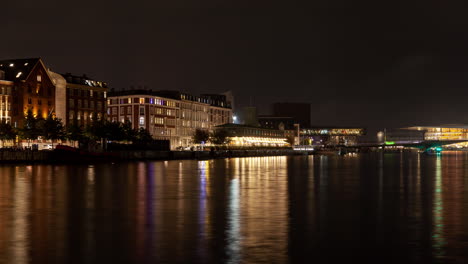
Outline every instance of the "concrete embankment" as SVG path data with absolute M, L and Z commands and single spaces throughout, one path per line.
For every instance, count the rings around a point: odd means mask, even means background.
M 115 161 L 138 160 L 175 160 L 198 159 L 210 159 L 236 157 L 280 156 L 293 155 L 302 155 L 313 154 L 309 151 L 296 151 L 289 149 L 281 149 L 273 150 L 251 150 L 207 151 L 121 151 L 117 151 L 109 153 L 113 155 L 93 155 L 70 153 L 59 153 L 52 151 L 34 151 L 28 150 L 14 151 L 6 150 L 0 151 L 0 162 L 7 163 L 35 163 L 72 162 Z

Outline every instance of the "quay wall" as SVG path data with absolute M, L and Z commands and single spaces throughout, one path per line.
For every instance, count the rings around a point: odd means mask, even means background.
M 5 150 L 0 151 L 0 163 L 40 163 L 63 162 L 72 163 L 76 162 L 111 161 L 125 161 L 130 160 L 134 161 L 141 160 L 176 160 L 199 159 L 210 159 L 236 157 L 276 156 L 295 155 L 302 155 L 313 154 L 309 151 L 296 151 L 289 149 L 279 149 L 275 150 L 269 149 L 267 150 L 242 150 L 220 151 L 139 151 L 117 151 L 111 152 L 112 156 L 96 156 L 62 153 L 58 154 L 53 151 L 41 151 L 23 150 L 19 151 Z

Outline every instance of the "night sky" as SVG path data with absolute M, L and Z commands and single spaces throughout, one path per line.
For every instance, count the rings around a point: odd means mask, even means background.
M 192 93 L 217 93 L 232 90 L 239 106 L 248 105 L 250 96 L 261 114 L 269 114 L 271 102 L 310 102 L 312 106 L 312 124 L 317 125 L 352 125 L 376 128 L 400 126 L 457 123 L 468 123 L 468 18 L 464 1 L 308 1 L 307 6 L 290 1 L 186 1 L 180 0 L 156 1 L 35 1 L 16 0 L 1 2 L 0 45 L 0 59 L 32 57 L 42 57 L 47 65 L 57 72 L 85 73 L 95 79 L 106 81 L 116 89 L 143 86 L 157 90 L 180 90 Z

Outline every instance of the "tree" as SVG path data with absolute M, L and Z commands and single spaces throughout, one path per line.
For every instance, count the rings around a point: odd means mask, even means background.
M 52 148 L 54 140 L 63 139 L 65 138 L 65 133 L 63 125 L 60 119 L 59 119 L 55 117 L 51 114 L 49 114 L 47 118 L 47 119 L 40 123 L 44 123 L 41 126 L 42 133 L 41 133 L 44 138 L 48 140 L 52 140 Z
M 104 125 L 103 131 L 103 135 L 102 137 L 107 140 L 118 141 L 124 140 L 125 137 L 123 129 L 122 123 L 118 122 L 106 122 Z
M 16 137 L 17 133 L 10 123 L 8 123 L 4 120 L 2 120 L 0 124 L 0 139 L 2 143 L 2 148 L 4 145 L 4 141 L 7 140 L 14 140 Z
M 40 134 L 40 127 L 42 120 L 38 120 L 33 114 L 32 109 L 28 109 L 25 118 L 23 122 L 23 126 L 20 130 L 20 134 L 21 138 L 26 139 L 29 141 L 32 140 L 37 139 Z
M 211 142 L 216 145 L 221 145 L 228 144 L 230 140 L 228 136 L 229 134 L 227 130 L 223 129 L 217 129 L 213 131 L 210 137 L 210 142 Z
M 66 137 L 68 140 L 82 142 L 85 138 L 83 129 L 75 123 L 67 126 L 66 133 Z
M 144 128 L 140 128 L 137 133 L 136 136 L 135 141 L 140 144 L 145 143 L 150 143 L 154 140 L 153 139 L 151 135 L 148 130 Z
M 207 130 L 200 129 L 196 129 L 192 138 L 193 142 L 196 144 L 201 144 L 208 141 L 209 139 L 209 134 Z
M 123 136 L 123 140 L 132 142 L 135 141 L 138 133 L 138 131 L 132 128 L 132 125 L 130 121 L 129 120 L 125 120 L 125 121 L 122 125 Z

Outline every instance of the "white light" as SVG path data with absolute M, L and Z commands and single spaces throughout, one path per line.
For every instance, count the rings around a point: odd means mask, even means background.
M 18 72 L 16 76 L 16 78 L 19 78 L 22 74 L 22 72 Z
M 12 62 L 9 66 L 9 67 L 13 67 L 14 65 Z
M 26 66 L 28 65 L 28 62 L 27 62 L 23 65 Z

